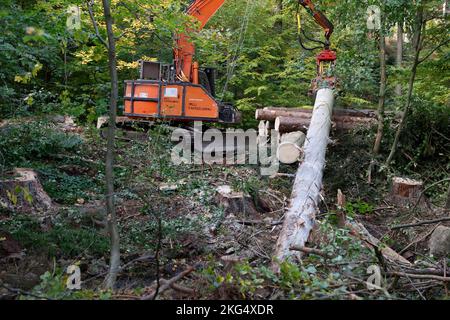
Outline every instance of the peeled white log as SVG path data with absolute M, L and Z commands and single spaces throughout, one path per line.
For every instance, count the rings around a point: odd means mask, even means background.
M 271 123 L 270 121 L 265 121 L 265 129 L 264 129 L 265 131 L 264 132 L 266 136 L 269 136 L 271 128 L 272 128 Z
M 266 130 L 265 132 L 266 125 L 265 121 L 260 121 L 258 127 L 258 136 L 262 137 L 265 136 L 266 136 Z
M 284 164 L 292 164 L 300 160 L 303 152 L 302 148 L 306 139 L 306 135 L 300 131 L 296 131 L 298 132 L 293 132 L 285 134 L 281 136 L 281 141 L 278 147 L 277 152 L 277 157 L 280 162 Z
M 279 271 L 279 263 L 290 259 L 294 256 L 300 260 L 302 253 L 289 250 L 292 247 L 304 247 L 308 239 L 310 233 L 315 223 L 315 218 L 320 198 L 320 193 L 322 186 L 323 171 L 325 166 L 325 158 L 326 150 L 329 140 L 329 136 L 331 125 L 331 118 L 334 101 L 334 95 L 332 89 L 320 89 L 317 93 L 316 100 L 309 129 L 307 135 L 304 151 L 304 159 L 297 172 L 293 188 L 290 204 L 286 213 L 284 223 L 278 239 L 276 245 L 274 257 L 274 268 Z

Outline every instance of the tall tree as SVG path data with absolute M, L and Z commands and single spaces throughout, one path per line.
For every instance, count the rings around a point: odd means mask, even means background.
M 404 38 L 403 25 L 403 21 L 402 21 L 397 24 L 397 37 L 396 58 L 396 65 L 399 69 L 402 66 L 403 62 L 403 46 Z M 397 96 L 401 96 L 402 94 L 402 86 L 399 82 L 395 87 L 395 92 Z
M 116 119 L 117 110 L 118 92 L 117 58 L 116 55 L 116 42 L 113 29 L 113 20 L 111 12 L 111 5 L 110 0 L 102 0 L 103 12 L 106 28 L 107 40 L 103 39 L 100 33 L 93 11 L 93 1 L 88 1 L 87 3 L 91 19 L 97 36 L 102 43 L 106 46 L 108 53 L 108 57 L 110 78 L 111 90 L 110 95 L 109 118 L 107 138 L 107 150 L 105 164 L 106 190 L 107 223 L 109 231 L 111 243 L 110 256 L 110 265 L 109 272 L 106 279 L 106 287 L 109 289 L 114 289 L 120 266 L 120 239 L 118 229 L 115 204 L 114 175 L 115 141 Z
M 450 210 L 450 183 L 449 185 L 447 195 L 446 205 L 445 208 L 449 210 Z
M 111 240 L 110 268 L 106 281 L 106 286 L 111 289 L 114 288 L 120 265 L 120 245 L 115 206 L 114 183 L 114 175 L 115 137 L 118 90 L 117 61 L 116 54 L 115 39 L 113 29 L 113 22 L 110 5 L 110 0 L 102 0 L 108 40 L 108 52 L 109 68 L 111 79 L 111 92 L 109 112 L 109 122 L 107 138 L 106 173 L 106 181 L 107 193 L 106 197 L 107 203 L 107 211 L 108 217 L 107 219 Z
M 379 156 L 384 129 L 384 119 L 386 95 L 387 76 L 386 59 L 386 38 L 385 34 L 386 30 L 386 18 L 382 14 L 381 20 L 379 34 L 378 32 L 379 40 L 379 53 L 380 75 L 379 95 L 378 100 L 378 104 L 377 115 L 378 119 L 376 136 L 373 149 L 373 158 L 370 164 L 368 172 L 368 182 L 371 184 L 373 167 L 375 166 L 375 157 Z M 385 8 L 383 7 L 383 13 Z
M 274 25 L 275 29 L 279 32 L 282 32 L 283 28 L 282 12 L 283 10 L 283 0 L 276 0 L 276 4 L 275 13 L 277 17 Z
M 442 41 L 441 41 L 431 49 L 429 49 L 428 53 L 421 57 L 421 53 L 425 46 L 425 40 L 427 33 L 427 22 L 434 20 L 441 19 L 442 17 L 440 10 L 436 10 L 437 7 L 435 2 L 425 3 L 420 3 L 418 4 L 415 18 L 412 26 L 413 32 L 413 49 L 414 55 L 408 87 L 408 92 L 401 119 L 396 131 L 395 137 L 388 157 L 386 161 L 386 167 L 390 166 L 398 147 L 402 131 L 405 125 L 406 119 L 410 111 L 414 88 L 418 67 L 422 63 L 428 59 L 439 49 L 448 44 L 450 40 L 447 36 L 446 31 L 447 24 L 443 23 L 434 23 L 440 28 L 442 28 L 441 34 L 445 35 Z

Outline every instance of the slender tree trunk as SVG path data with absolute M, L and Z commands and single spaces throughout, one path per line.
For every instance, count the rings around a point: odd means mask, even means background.
M 379 154 L 381 146 L 381 144 L 384 128 L 384 115 L 385 107 L 386 85 L 387 80 L 386 71 L 386 50 L 385 39 L 384 35 L 380 35 L 380 86 L 378 108 L 378 128 L 375 142 L 373 150 L 373 153 L 375 156 Z
M 403 21 L 399 23 L 398 22 L 397 41 L 397 48 L 396 63 L 397 67 L 401 67 L 403 62 L 403 40 L 404 36 L 403 29 Z M 396 86 L 395 92 L 397 96 L 401 96 L 402 94 L 402 87 L 400 82 Z
M 373 169 L 375 165 L 375 159 L 380 152 L 384 129 L 384 119 L 385 107 L 386 87 L 387 80 L 386 65 L 386 41 L 383 30 L 380 30 L 379 38 L 379 50 L 380 72 L 380 78 L 379 97 L 377 113 L 377 131 L 376 138 L 374 143 L 373 152 L 373 158 L 369 166 L 368 173 L 368 183 L 370 184 L 372 181 L 372 175 Z
M 114 33 L 112 28 L 113 20 L 111 15 L 110 0 L 102 0 L 108 39 L 108 48 L 109 68 L 111 80 L 111 92 L 109 114 L 109 123 L 107 137 L 106 173 L 106 196 L 107 220 L 111 241 L 110 266 L 109 273 L 106 279 L 106 287 L 110 289 L 114 288 L 117 276 L 120 266 L 120 254 L 119 235 L 115 207 L 114 182 L 114 173 L 113 173 L 115 149 L 115 133 L 118 93 L 118 80 L 116 64 L 116 53 Z
M 417 72 L 417 68 L 419 64 L 419 58 L 421 50 L 422 37 L 423 31 L 422 29 L 423 25 L 423 8 L 421 7 L 417 13 L 416 22 L 416 27 L 414 39 L 414 52 L 415 54 L 408 87 L 408 93 L 407 100 L 404 107 L 404 111 L 397 129 L 393 144 L 392 145 L 390 153 L 386 161 L 386 166 L 390 165 L 395 155 L 399 141 L 401 133 L 405 124 L 405 121 L 410 109 L 415 80 Z
M 275 14 L 277 15 L 281 15 L 283 8 L 283 0 L 277 0 L 276 3 Z M 283 24 L 282 19 L 281 17 L 277 17 L 276 21 L 274 25 L 276 31 L 281 32 L 283 28 Z
M 450 210 L 450 183 L 449 186 L 447 194 L 447 199 L 445 208 L 449 210 Z

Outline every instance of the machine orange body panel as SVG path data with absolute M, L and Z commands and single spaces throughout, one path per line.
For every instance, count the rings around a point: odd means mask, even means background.
M 195 46 L 189 35 L 192 31 L 200 31 L 223 4 L 226 0 L 193 0 L 185 13 L 192 17 L 197 22 L 197 26 L 188 26 L 186 32 L 177 35 L 173 64 L 163 65 L 159 62 L 141 61 L 141 73 L 140 78 L 148 80 L 125 81 L 124 109 L 124 115 L 136 119 L 161 119 L 181 121 L 193 121 L 197 120 L 214 122 L 237 123 L 241 120 L 241 113 L 230 105 L 215 99 L 215 74 L 210 71 L 214 68 L 200 68 L 198 62 L 194 61 Z M 305 7 L 319 25 L 324 28 L 327 41 L 325 45 L 328 50 L 329 40 L 334 28 L 332 24 L 314 5 L 311 0 L 298 0 L 301 5 Z
M 213 121 L 215 122 L 219 121 L 219 108 L 218 104 L 212 96 L 201 86 L 188 83 L 166 83 L 161 81 L 151 80 L 139 80 L 135 81 L 127 81 L 125 84 L 125 106 L 124 115 L 131 117 L 143 117 L 153 119 L 171 119 L 192 121 L 193 120 Z

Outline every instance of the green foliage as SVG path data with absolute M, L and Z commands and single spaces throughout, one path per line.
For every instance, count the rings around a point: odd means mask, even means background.
M 96 36 L 84 1 L 53 0 L 49 1 L 36 0 L 33 6 L 12 0 L 6 2 L 0 13 L 0 22 L 5 29 L 0 36 L 1 83 L 0 88 L 0 116 L 7 116 L 58 112 L 73 115 L 83 121 L 92 122 L 107 111 L 109 91 L 110 91 L 106 49 Z M 297 1 L 284 1 L 282 12 L 275 12 L 275 0 L 252 1 L 249 8 L 244 1 L 228 0 L 201 32 L 192 35 L 197 47 L 196 59 L 204 66 L 212 66 L 218 68 L 218 96 L 233 103 L 244 113 L 244 126 L 255 126 L 254 109 L 263 106 L 301 106 L 313 103 L 307 94 L 310 82 L 315 76 L 315 52 L 303 51 L 298 42 L 296 17 Z M 408 34 L 418 6 L 425 5 L 430 10 L 440 4 L 437 0 L 413 3 L 406 0 L 368 1 L 363 5 L 350 1 L 342 1 L 338 6 L 331 0 L 322 0 L 316 4 L 336 26 L 331 45 L 338 51 L 337 74 L 340 80 L 341 96 L 336 105 L 343 107 L 368 108 L 377 104 L 379 78 L 378 35 L 367 31 L 367 5 L 380 5 L 383 15 L 383 34 L 392 37 L 396 23 L 405 20 Z M 172 62 L 172 33 L 185 31 L 193 22 L 182 13 L 187 1 L 175 0 L 113 2 L 114 30 L 119 37 L 117 43 L 118 68 L 121 90 L 123 80 L 137 78 L 137 60 L 142 59 Z M 439 52 L 420 71 L 424 77 L 423 86 L 427 100 L 443 105 L 448 103 L 447 77 L 435 76 L 448 70 L 447 57 Z M 69 5 L 81 5 L 81 29 L 72 31 L 66 29 L 67 9 Z M 311 37 L 322 39 L 323 32 L 304 9 L 300 8 L 302 27 Z M 439 23 L 429 23 L 427 32 L 431 40 L 426 42 L 424 50 L 434 47 L 445 33 Z M 389 79 L 407 81 L 400 71 L 392 68 L 393 60 L 392 55 L 388 59 Z M 100 35 L 105 38 L 101 5 L 94 4 L 93 13 L 100 26 Z M 249 21 L 244 35 L 242 25 L 247 10 Z M 405 60 L 410 60 L 410 44 L 406 43 Z M 430 80 L 437 84 L 431 88 L 428 84 Z M 281 22 L 281 28 L 273 25 Z M 226 82 L 227 90 L 223 91 Z
M 26 295 L 19 298 L 23 300 L 28 299 L 36 299 L 36 297 L 59 300 L 91 300 L 95 299 L 100 300 L 110 300 L 113 294 L 109 291 L 80 290 L 72 290 L 68 289 L 66 284 L 67 280 L 67 274 L 60 269 L 57 269 L 52 273 L 48 271 L 41 275 L 41 283 L 33 288 L 31 292 L 34 296 Z
M 413 156 L 416 161 L 433 158 L 441 158 L 442 163 L 448 163 L 450 156 L 448 152 L 450 146 L 448 137 L 450 136 L 450 107 L 434 103 L 426 99 L 416 95 L 413 99 L 412 105 L 413 105 L 411 113 L 407 118 L 404 134 L 402 138 L 402 149 Z
M 53 125 L 43 121 L 37 122 L 28 122 L 20 124 L 13 124 L 0 128 L 0 148 L 1 164 L 7 168 L 15 166 L 23 166 L 33 161 L 40 159 L 40 160 L 52 158 L 53 155 L 64 152 L 73 152 L 78 150 L 82 143 L 82 139 L 78 135 L 74 135 L 61 132 L 55 129 Z
M 303 256 L 301 263 L 281 262 L 279 273 L 275 273 L 265 265 L 257 265 L 247 262 L 238 263 L 231 268 L 225 268 L 215 261 L 210 261 L 206 267 L 200 273 L 208 283 L 210 292 L 225 292 L 229 295 L 221 298 L 229 298 L 231 293 L 235 293 L 237 298 L 252 299 L 256 297 L 261 298 L 261 294 L 269 294 L 265 288 L 269 287 L 280 292 L 278 297 L 289 299 L 315 299 L 319 298 L 336 299 L 343 299 L 350 293 L 348 280 L 349 276 L 361 279 L 367 277 L 366 271 L 368 266 L 377 262 L 373 252 L 349 234 L 349 230 L 339 229 L 326 222 L 321 222 L 320 233 L 327 236 L 319 249 L 332 258 L 315 255 Z
M 351 202 L 346 203 L 345 208 L 344 208 L 347 215 L 353 218 L 355 214 L 364 215 L 369 214 L 373 212 L 373 206 L 364 201 L 358 200 L 358 201 L 353 203 Z
M 92 194 L 98 193 L 102 191 L 102 181 L 97 181 L 90 177 L 85 175 L 71 175 L 49 166 L 43 166 L 38 169 L 44 189 L 53 200 L 61 204 L 74 204 L 77 200 L 81 198 L 86 200 L 90 199 Z
M 65 222 L 57 222 L 49 231 L 43 232 L 38 220 L 29 216 L 21 215 L 14 215 L 9 219 L 0 221 L 0 228 L 10 233 L 23 247 L 40 251 L 52 256 L 75 257 L 82 252 L 95 255 L 102 255 L 108 252 L 109 248 L 109 243 L 107 238 L 99 234 L 97 230 L 91 228 L 71 226 Z

